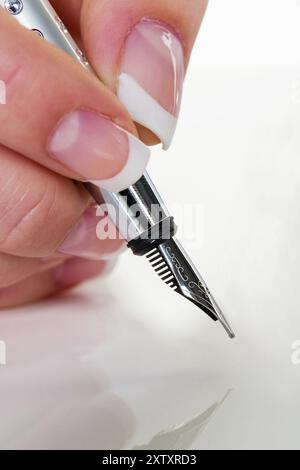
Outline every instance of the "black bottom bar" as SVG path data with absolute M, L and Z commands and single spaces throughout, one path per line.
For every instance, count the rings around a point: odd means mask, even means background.
M 120 466 L 127 468 L 136 468 L 147 465 L 170 465 L 181 465 L 186 466 L 199 464 L 201 462 L 200 457 L 200 451 L 146 451 L 141 451 L 0 451 L 0 464 L 3 469 L 5 463 L 10 464 L 22 465 L 21 469 L 26 464 L 35 464 L 43 465 L 66 464 L 84 468 L 89 467 L 99 468 L 100 466 L 107 467 L 111 465 Z

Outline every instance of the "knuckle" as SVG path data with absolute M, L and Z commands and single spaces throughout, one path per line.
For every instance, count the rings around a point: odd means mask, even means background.
M 21 254 L 33 247 L 37 256 L 43 256 L 46 249 L 45 255 L 47 255 L 49 250 L 55 241 L 55 237 L 50 231 L 49 227 L 55 216 L 57 209 L 57 185 L 51 181 L 44 188 L 41 188 L 37 191 L 32 191 L 28 187 L 21 196 L 18 194 L 22 188 L 18 188 L 16 196 L 12 200 L 0 214 L 0 249 L 5 252 L 15 254 Z M 47 242 L 45 247 L 45 239 Z

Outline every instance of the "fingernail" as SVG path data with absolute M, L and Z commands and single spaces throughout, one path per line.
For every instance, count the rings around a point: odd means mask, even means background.
M 112 192 L 117 192 L 125 189 L 137 181 L 142 175 L 148 163 L 150 151 L 140 140 L 117 125 L 110 119 L 95 112 L 83 109 L 79 109 L 70 113 L 61 120 L 51 137 L 48 147 L 49 152 L 52 157 L 87 181 L 91 181 L 100 187 Z
M 66 261 L 62 266 L 55 269 L 53 273 L 55 282 L 59 287 L 63 289 L 70 288 L 79 284 L 85 281 L 95 278 L 103 273 L 105 275 L 107 268 L 108 261 L 98 261 L 98 262 L 77 258 Z
M 63 254 L 75 256 L 95 261 L 103 259 L 108 259 L 113 256 L 117 256 L 125 246 L 125 242 L 121 239 L 117 230 L 111 231 L 111 233 L 115 233 L 114 238 L 99 239 L 97 235 L 97 228 L 101 219 L 97 215 L 97 211 L 96 207 L 90 207 L 83 214 L 77 224 L 61 245 L 58 251 Z
M 132 30 L 126 40 L 121 63 L 118 90 L 118 96 L 136 122 L 151 130 L 154 134 L 160 138 L 165 149 L 169 147 L 173 138 L 176 127 L 181 101 L 184 76 L 185 72 L 183 48 L 178 37 L 170 27 L 158 21 L 143 18 Z

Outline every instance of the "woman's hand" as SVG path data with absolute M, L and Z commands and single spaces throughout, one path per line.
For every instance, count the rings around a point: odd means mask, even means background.
M 0 10 L 0 78 L 6 85 L 6 104 L 0 105 L 0 307 L 7 307 L 45 297 L 77 284 L 102 272 L 108 267 L 103 258 L 116 255 L 125 243 L 119 239 L 99 241 L 96 237 L 97 217 L 90 197 L 80 182 L 85 181 L 96 181 L 100 186 L 112 191 L 124 189 L 139 178 L 148 163 L 149 149 L 137 139 L 139 134 L 146 144 L 162 140 L 166 149 L 171 142 L 179 110 L 184 74 L 195 37 L 205 10 L 206 0 L 59 0 L 52 3 L 73 34 L 77 38 L 102 82 L 86 73 L 75 61 L 22 27 L 4 11 Z

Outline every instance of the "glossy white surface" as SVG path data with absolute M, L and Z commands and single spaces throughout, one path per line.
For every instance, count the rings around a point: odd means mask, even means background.
M 0 314 L 0 339 L 7 342 L 7 366 L 0 366 L 0 448 L 10 449 L 29 448 L 55 449 L 76 448 L 197 448 L 201 449 L 278 448 L 299 448 L 300 396 L 300 366 L 292 363 L 292 345 L 300 336 L 299 280 L 300 190 L 300 52 L 300 6 L 298 1 L 266 0 L 212 0 L 194 55 L 186 85 L 182 115 L 173 145 L 166 156 L 159 149 L 152 160 L 150 173 L 170 206 L 176 208 L 180 219 L 179 204 L 200 204 L 200 223 L 197 229 L 198 241 L 188 240 L 192 227 L 181 231 L 181 238 L 236 331 L 237 339 L 231 342 L 221 328 L 162 284 L 144 260 L 125 254 L 114 274 L 104 282 L 95 281 L 62 298 Z

